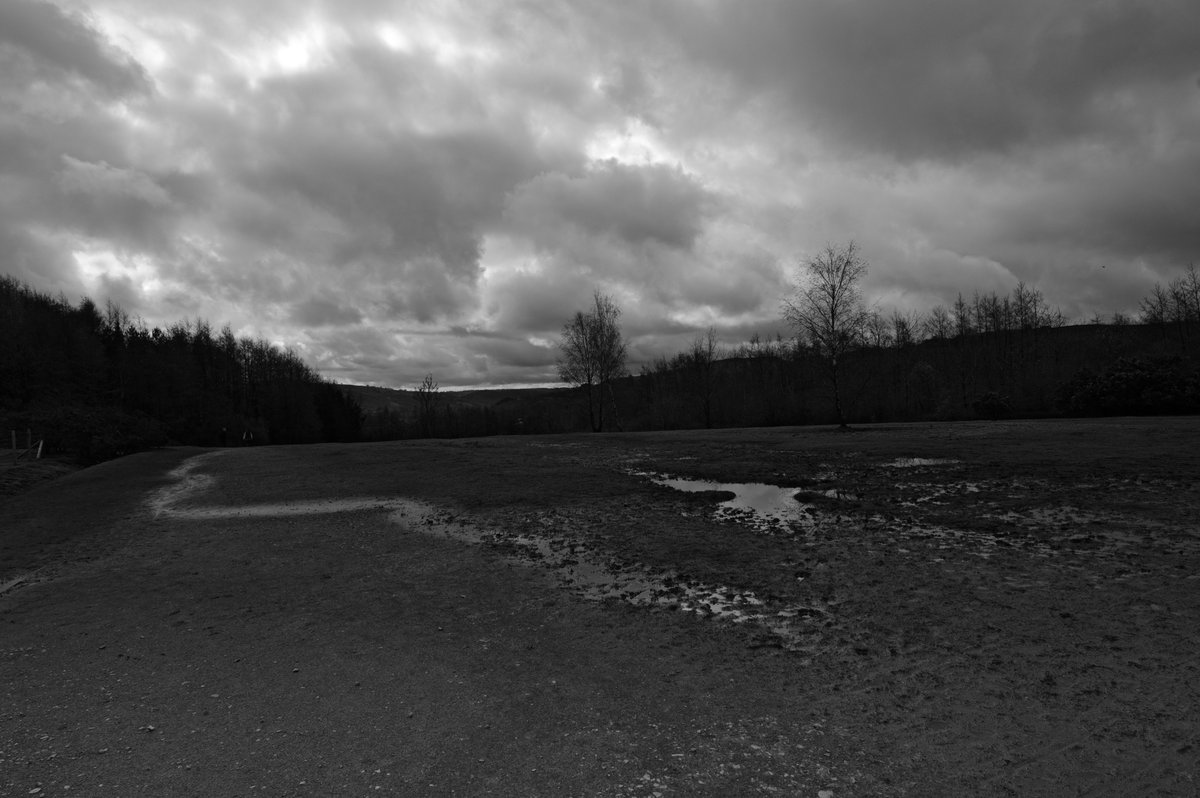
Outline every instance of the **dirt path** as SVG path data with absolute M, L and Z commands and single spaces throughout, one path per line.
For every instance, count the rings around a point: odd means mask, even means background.
M 8 525 L 0 539 L 0 687 L 0 794 L 169 795 L 1157 795 L 1195 795 L 1200 543 L 1196 421 L 870 428 L 848 435 L 788 430 L 162 452 L 133 457 L 70 475 L 0 506 Z M 718 511 L 723 495 L 682 493 L 655 484 L 645 474 L 794 485 L 819 496 L 794 517 L 766 525 Z

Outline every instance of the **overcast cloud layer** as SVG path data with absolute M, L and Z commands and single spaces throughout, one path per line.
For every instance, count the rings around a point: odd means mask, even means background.
M 1200 258 L 1200 8 L 1196 0 L 912 0 L 492 2 L 69 0 L 0 0 L 0 270 L 48 292 L 113 300 L 153 325 L 196 316 L 292 347 L 332 379 L 410 388 L 430 371 L 446 386 L 554 381 L 555 342 L 562 325 L 599 288 L 619 301 L 634 362 L 676 351 L 709 324 L 727 344 L 782 330 L 778 310 L 798 262 L 827 243 L 857 239 L 872 267 L 866 292 L 885 309 L 923 310 L 976 290 L 1007 292 L 1024 279 L 1073 318 L 1135 310 L 1140 296 Z

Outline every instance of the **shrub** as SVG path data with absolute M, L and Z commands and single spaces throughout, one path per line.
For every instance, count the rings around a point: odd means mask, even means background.
M 1011 402 L 1006 395 L 993 391 L 982 394 L 972 404 L 972 408 L 979 417 L 995 420 L 1009 416 L 1011 412 Z
M 1058 389 L 1057 398 L 1058 409 L 1071 416 L 1188 414 L 1200 412 L 1200 374 L 1177 356 L 1154 358 L 1123 358 L 1116 361 L 1105 372 L 1098 374 L 1088 369 L 1080 370 Z
M 85 464 L 91 464 L 167 444 L 167 438 L 163 424 L 142 414 L 131 413 L 112 408 L 98 408 L 70 405 L 12 414 L 6 420 L 6 428 L 31 429 L 35 436 L 45 439 L 47 452 L 68 454 L 75 457 Z

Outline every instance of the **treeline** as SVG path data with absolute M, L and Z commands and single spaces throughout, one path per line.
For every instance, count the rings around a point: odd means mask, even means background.
M 1062 313 L 1048 305 L 1038 290 L 1019 284 L 1011 294 L 979 293 L 923 314 L 874 312 L 840 365 L 849 419 L 860 422 L 975 419 L 1020 416 L 1200 413 L 1200 350 L 1195 346 L 1200 332 L 1200 283 L 1193 270 L 1165 290 L 1159 287 L 1143 302 L 1140 323 L 1119 314 L 1106 323 L 1067 325 Z M 630 428 L 826 424 L 835 418 L 827 377 L 829 365 L 804 338 L 765 340 L 757 336 L 735 348 L 720 349 L 711 329 L 684 352 L 643 366 L 639 376 L 616 386 Z
M 1191 269 L 1183 278 L 1148 295 L 1137 320 L 1120 315 L 1073 326 L 1034 289 L 1020 283 L 1010 294 L 978 293 L 924 314 L 874 311 L 840 364 L 846 416 L 851 423 L 1095 415 L 1200 413 L 1200 282 Z M 829 364 L 809 340 L 755 337 L 737 346 L 722 346 L 712 328 L 696 338 L 687 350 L 642 365 L 637 375 L 611 381 L 605 395 L 605 430 L 643 430 L 834 423 L 836 418 L 828 377 Z M 451 396 L 437 397 L 432 414 L 423 418 L 414 392 L 410 407 L 381 409 L 367 415 L 365 438 L 578 432 L 590 430 L 593 416 L 581 389 L 559 389 L 509 393 L 493 404 L 455 402 Z
M 206 321 L 181 322 L 152 330 L 110 302 L 102 311 L 88 298 L 75 304 L 40 293 L 10 277 L 0 275 L 0 413 L 5 429 L 32 429 L 53 450 L 72 453 L 91 462 L 166 443 L 209 445 L 252 443 L 299 443 L 358 440 L 362 422 L 361 408 L 338 387 L 324 380 L 295 354 L 262 341 L 236 337 L 228 326 L 215 332 Z
M 1191 270 L 1165 290 L 1158 286 L 1143 303 L 1139 323 L 1119 314 L 1108 321 L 1068 326 L 1062 312 L 1048 305 L 1039 291 L 1020 283 L 1009 296 L 981 292 L 925 314 L 873 311 L 840 366 L 849 419 L 868 422 L 1074 415 L 1200 413 L 1200 278 Z M 628 428 L 642 429 L 820 423 L 835 421 L 828 377 L 829 363 L 804 338 L 764 340 L 757 336 L 736 348 L 720 348 L 712 330 L 696 339 L 690 349 L 643 366 L 638 377 L 613 384 Z
M 1180 336 L 1180 344 L 1185 347 L 1193 340 L 1197 328 L 1200 324 L 1200 276 L 1194 264 L 1189 266 L 1184 275 L 1172 281 L 1165 287 L 1157 283 L 1153 290 L 1141 303 L 1142 318 L 1145 323 L 1158 325 L 1165 329 L 1169 327 Z

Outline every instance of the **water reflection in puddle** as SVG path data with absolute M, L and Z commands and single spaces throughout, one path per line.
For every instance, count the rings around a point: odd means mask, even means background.
M 883 464 L 885 467 L 898 468 L 909 468 L 960 464 L 961 461 L 953 459 L 923 458 L 914 457 L 909 457 L 905 458 L 898 458 L 891 462 Z
M 637 476 L 647 477 L 656 484 L 689 493 L 713 492 L 732 493 L 733 498 L 718 502 L 716 518 L 746 522 L 758 529 L 773 528 L 785 524 L 799 524 L 810 528 L 814 523 L 810 505 L 798 501 L 794 496 L 801 489 L 784 487 L 760 483 L 722 483 L 711 481 L 677 478 L 642 472 L 633 472 Z M 842 497 L 837 491 L 826 491 L 822 494 L 834 499 Z

